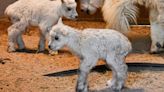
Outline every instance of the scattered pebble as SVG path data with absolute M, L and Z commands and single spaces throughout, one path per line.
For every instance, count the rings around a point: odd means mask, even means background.
M 0 64 L 5 64 L 7 60 L 8 61 L 11 61 L 11 59 L 7 58 L 0 58 Z

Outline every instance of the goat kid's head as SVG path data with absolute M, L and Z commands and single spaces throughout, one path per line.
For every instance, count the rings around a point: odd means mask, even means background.
M 68 35 L 67 28 L 64 27 L 66 26 L 62 23 L 62 19 L 60 18 L 57 24 L 55 26 L 54 25 L 50 31 L 50 37 L 48 45 L 49 49 L 54 50 L 52 51 L 57 51 L 66 45 L 68 41 L 68 37 L 67 39 Z
M 101 7 L 103 3 L 103 0 L 80 0 L 80 5 L 81 11 L 86 13 L 90 15 L 95 13 L 97 10 L 97 9 Z
M 75 0 L 61 0 L 62 2 L 62 7 L 61 12 L 63 15 L 65 17 L 69 19 L 73 19 L 74 20 L 78 18 L 78 14 L 76 10 L 77 4 Z

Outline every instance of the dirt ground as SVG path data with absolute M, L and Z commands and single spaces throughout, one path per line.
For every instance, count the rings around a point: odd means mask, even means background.
M 27 32 L 23 36 L 24 41 L 28 51 L 24 52 L 19 52 L 9 53 L 5 50 L 7 50 L 7 34 L 6 29 L 10 24 L 8 20 L 4 19 L 0 19 L 0 77 L 0 92 L 75 92 L 75 87 L 78 73 L 79 59 L 70 53 L 67 47 L 60 51 L 58 55 L 52 56 L 48 54 L 48 50 L 43 53 L 36 53 L 39 36 L 38 32 L 39 32 L 37 28 L 29 28 Z M 133 51 L 126 59 L 127 65 L 128 63 L 129 69 L 128 78 L 126 82 L 126 88 L 123 89 L 122 92 L 164 92 L 164 53 L 153 55 L 149 54 L 148 52 L 150 48 L 150 44 L 151 42 L 150 37 L 149 26 L 133 26 L 128 38 L 132 41 L 133 47 Z M 111 71 L 105 68 L 105 65 L 100 67 L 95 67 L 90 74 L 88 79 L 89 83 L 89 88 L 91 92 L 114 92 L 106 87 L 106 83 L 111 77 Z M 102 22 L 97 22 L 75 21 L 65 21 L 66 24 L 73 26 L 80 29 L 93 27 L 98 28 L 105 28 L 105 24 Z M 97 65 L 102 65 L 104 61 L 100 61 Z

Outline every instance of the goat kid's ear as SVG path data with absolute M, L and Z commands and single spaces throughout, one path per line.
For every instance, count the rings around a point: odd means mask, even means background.
M 61 17 L 60 17 L 57 24 L 63 24 L 62 19 Z
M 60 1 L 63 3 L 65 3 L 65 1 L 63 0 Z

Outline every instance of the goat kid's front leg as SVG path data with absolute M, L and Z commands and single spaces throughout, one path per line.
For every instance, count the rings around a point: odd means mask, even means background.
M 84 59 L 80 61 L 80 67 L 79 76 L 77 81 L 76 92 L 88 92 L 88 87 L 87 78 L 89 73 L 92 68 L 96 65 L 97 59 L 95 59 L 89 58 L 91 59 L 84 58 Z
M 24 42 L 22 38 L 22 34 L 20 35 L 18 35 L 17 39 L 18 47 L 20 51 L 24 51 L 25 50 L 25 46 Z
M 40 37 L 38 48 L 37 53 L 42 52 L 45 50 L 45 42 L 46 40 L 44 34 L 41 34 Z
M 40 40 L 39 41 L 37 53 L 42 52 L 45 50 L 45 46 L 46 38 L 49 32 L 48 28 L 49 30 L 49 27 L 45 27 L 45 26 L 41 24 L 39 27 L 40 27 Z M 47 39 L 48 39 L 48 38 L 47 37 Z

